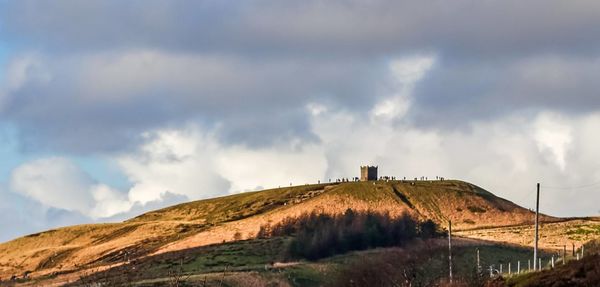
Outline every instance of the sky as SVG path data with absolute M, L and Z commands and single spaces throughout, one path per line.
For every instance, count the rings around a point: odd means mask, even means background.
M 359 175 L 359 165 L 378 165 L 380 174 L 406 178 L 440 176 L 468 181 L 530 209 L 534 207 L 536 182 L 542 183 L 541 211 L 556 216 L 600 215 L 600 60 L 600 1 L 514 0 L 401 1 L 397 0 L 208 1 L 55 1 L 1 0 L 0 5 L 0 215 L 0 241 L 69 224 L 120 221 L 147 211 L 182 202 L 293 184 L 301 184 Z

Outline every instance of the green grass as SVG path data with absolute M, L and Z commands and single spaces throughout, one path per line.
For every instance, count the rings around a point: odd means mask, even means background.
M 565 233 L 568 235 L 600 235 L 600 225 L 579 225 L 574 228 L 570 229 Z
M 322 286 L 324 281 L 326 281 L 325 274 L 320 272 L 309 264 L 303 264 L 284 269 L 284 275 L 288 278 L 289 282 L 292 286 L 305 287 Z
M 182 269 L 184 273 L 200 273 L 221 272 L 226 269 L 240 271 L 263 270 L 265 265 L 284 260 L 286 245 L 290 238 L 272 238 L 270 239 L 260 239 L 240 241 L 208 246 L 197 248 L 183 252 L 177 252 L 165 255 L 144 263 L 146 269 L 149 275 L 166 274 L 170 271 Z

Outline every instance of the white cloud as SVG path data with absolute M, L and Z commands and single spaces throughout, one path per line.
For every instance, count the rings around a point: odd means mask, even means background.
M 415 85 L 427 72 L 433 65 L 435 61 L 435 57 L 431 56 L 416 56 L 414 57 L 408 57 L 394 60 L 390 62 L 389 67 L 392 83 L 393 94 L 375 105 L 371 112 L 375 119 L 380 119 L 389 120 L 404 117 L 410 106 L 410 96 Z
M 565 170 L 566 162 L 566 154 L 572 139 L 571 132 L 572 134 L 571 128 L 564 118 L 559 115 L 550 113 L 542 113 L 535 119 L 534 128 L 536 142 L 540 151 L 549 154 L 555 163 L 559 166 L 561 170 Z
M 414 57 L 410 57 L 402 58 L 391 61 L 390 66 L 391 73 L 398 83 L 402 85 L 409 86 L 413 85 L 417 82 L 423 78 L 423 77 L 432 66 L 435 62 L 435 57 L 431 56 L 416 56 Z
M 132 205 L 127 199 L 125 195 L 105 185 L 101 184 L 97 184 L 91 186 L 89 190 L 95 202 L 95 207 L 87 214 L 94 218 L 99 218 L 108 217 L 124 212 L 129 211 Z
M 70 211 L 76 211 L 93 218 L 108 217 L 120 212 L 127 211 L 130 207 L 129 203 L 115 190 L 105 185 L 97 183 L 76 165 L 68 159 L 59 157 L 50 157 L 36 160 L 22 164 L 13 171 L 10 178 L 10 187 L 12 191 L 33 199 L 47 206 Z
M 143 204 L 158 200 L 168 192 L 174 194 L 183 195 L 191 199 L 196 199 L 219 195 L 227 191 L 229 184 L 224 178 L 215 172 L 214 160 L 213 155 L 219 151 L 210 134 L 205 135 L 197 133 L 194 129 L 183 129 L 179 130 L 164 130 L 146 134 L 147 141 L 136 153 L 119 157 L 117 161 L 125 174 L 133 184 L 128 195 L 130 201 Z
M 298 185 L 308 183 L 315 183 L 319 180 L 323 181 L 328 162 L 324 156 L 324 149 L 322 145 L 310 143 L 293 143 L 279 143 L 270 148 L 253 149 L 245 146 L 235 146 L 223 148 L 219 153 L 216 161 L 218 165 L 217 169 L 220 174 L 232 183 L 230 192 L 236 192 L 264 188 L 283 186 L 291 184 Z
M 287 185 L 291 182 L 295 184 L 302 184 L 321 180 L 327 165 L 321 147 L 315 144 L 289 143 L 281 143 L 269 148 L 252 148 L 240 145 L 227 146 L 219 142 L 212 133 L 206 132 L 195 126 L 188 126 L 181 129 L 167 129 L 146 134 L 147 142 L 136 153 L 116 158 L 122 170 L 133 184 L 129 192 L 129 201 L 143 204 L 160 199 L 166 193 L 185 196 L 192 200 L 238 192 Z

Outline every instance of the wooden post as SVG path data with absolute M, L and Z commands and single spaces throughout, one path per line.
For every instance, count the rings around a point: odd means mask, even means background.
M 554 255 L 552 255 L 551 260 L 551 266 L 553 270 L 555 266 L 554 258 Z
M 538 270 L 542 270 L 542 266 L 541 262 L 542 262 L 541 258 L 538 258 L 539 262 L 538 263 Z
M 584 245 L 582 245 L 581 248 L 581 258 L 585 257 L 584 256 Z
M 528 271 L 531 271 L 531 259 L 529 259 L 528 262 Z
M 516 263 L 518 263 L 517 266 L 517 274 L 520 274 L 521 270 L 520 272 L 520 260 Z
M 536 263 L 538 254 L 538 248 L 539 222 L 539 201 L 540 185 L 541 184 L 537 183 L 537 189 L 536 204 L 535 225 L 535 237 L 534 244 L 535 242 L 534 249 L 534 263 L 533 268 L 535 272 L 536 269 Z M 542 266 L 537 266 L 540 267 Z
M 562 261 L 563 259 L 563 265 L 567 264 L 566 263 L 566 245 L 563 245 L 563 256 Z
M 512 272 L 510 271 L 512 271 L 511 268 L 511 262 L 509 262 L 508 265 L 508 273 L 510 276 Z
M 500 264 L 500 274 L 504 273 L 503 272 L 503 264 Z
M 449 257 L 449 280 L 452 285 L 453 274 L 452 273 L 452 238 L 451 240 L 452 234 L 452 228 L 451 221 L 449 220 L 448 239 Z
M 575 257 L 575 245 L 576 244 L 572 243 L 572 256 Z

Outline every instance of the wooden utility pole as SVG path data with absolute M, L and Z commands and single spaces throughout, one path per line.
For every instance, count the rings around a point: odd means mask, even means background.
M 453 278 L 452 269 L 452 229 L 451 220 L 449 220 L 448 238 L 449 256 L 449 280 L 452 285 Z
M 536 269 L 537 262 L 538 250 L 539 220 L 539 201 L 540 185 L 541 184 L 537 183 L 537 189 L 536 204 L 535 225 L 534 256 L 533 269 L 535 272 L 538 268 L 542 267 L 538 265 Z

